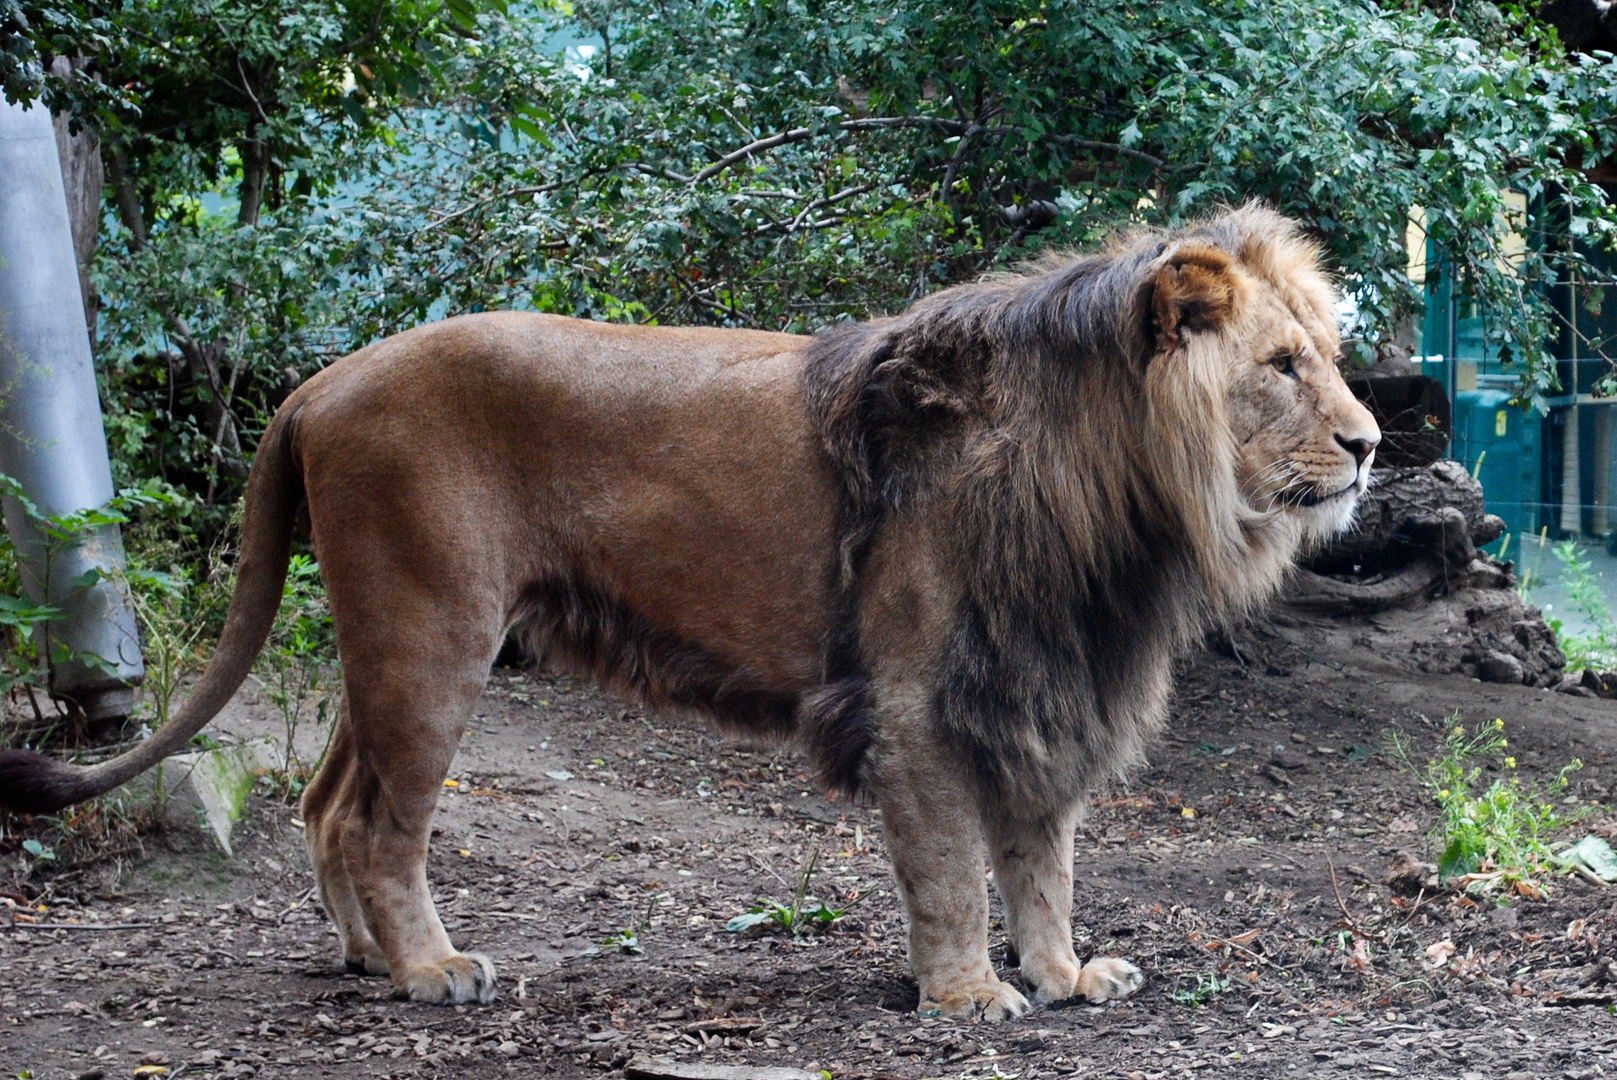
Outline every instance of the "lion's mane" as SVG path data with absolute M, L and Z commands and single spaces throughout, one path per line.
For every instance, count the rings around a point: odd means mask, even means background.
M 937 731 L 967 757 L 988 794 L 1056 805 L 1138 759 L 1143 740 L 1164 715 L 1173 658 L 1211 625 L 1266 597 L 1281 582 L 1302 535 L 1288 515 L 1250 508 L 1237 487 L 1226 401 L 1232 357 L 1191 348 L 1161 352 L 1158 344 L 1169 331 L 1211 328 L 1233 307 L 1231 264 L 1295 296 L 1301 274 L 1323 289 L 1315 250 L 1279 215 L 1251 206 L 1174 235 L 1134 235 L 1104 254 L 1070 260 L 1037 273 L 944 290 L 901 315 L 827 332 L 812 345 L 805 380 L 810 413 L 841 478 L 839 612 L 826 657 L 826 686 L 803 701 L 799 732 L 826 785 L 856 795 L 879 785 L 881 743 L 866 660 L 883 643 L 861 640 L 862 585 L 867 556 L 883 528 L 901 528 L 921 506 L 942 516 L 962 585 L 932 700 Z M 1190 267 L 1177 275 L 1179 327 L 1165 327 L 1162 267 L 1177 255 Z

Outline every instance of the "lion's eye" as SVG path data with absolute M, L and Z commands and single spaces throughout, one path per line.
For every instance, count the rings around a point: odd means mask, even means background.
M 1294 379 L 1298 378 L 1298 373 L 1296 369 L 1296 354 L 1288 350 L 1282 350 L 1274 354 L 1271 358 L 1270 363 L 1279 373 Z

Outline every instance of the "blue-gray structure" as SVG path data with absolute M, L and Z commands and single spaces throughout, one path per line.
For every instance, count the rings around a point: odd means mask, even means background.
M 1427 355 L 1417 370 L 1445 382 L 1453 406 L 1454 438 L 1449 454 L 1474 471 L 1483 486 L 1489 511 L 1501 515 L 1516 546 L 1534 536 L 1612 543 L 1617 527 L 1617 458 L 1612 447 L 1617 398 L 1596 398 L 1590 391 L 1607 368 L 1606 360 L 1591 349 L 1590 342 L 1617 341 L 1617 292 L 1609 282 L 1602 288 L 1604 304 L 1590 304 L 1593 284 L 1561 284 L 1552 296 L 1565 325 L 1558 339 L 1545 343 L 1545 351 L 1555 358 L 1561 391 L 1549 399 L 1549 414 L 1526 413 L 1510 405 L 1518 380 L 1517 367 L 1500 364 L 1497 349 L 1485 341 L 1484 323 L 1489 314 L 1470 301 L 1452 296 L 1439 251 L 1431 249 L 1426 308 L 1420 351 Z M 1596 264 L 1610 259 L 1596 254 Z
M 41 106 L 24 108 L 0 99 L 0 471 L 16 479 L 44 516 L 62 515 L 104 505 L 114 493 L 56 142 L 50 113 Z M 29 599 L 60 607 L 66 617 L 45 625 L 53 655 L 60 645 L 104 659 L 112 670 L 74 661 L 52 664 L 51 693 L 78 705 L 91 722 L 129 714 L 144 670 L 133 611 L 116 572 L 87 587 L 75 585 L 92 569 L 113 572 L 123 563 L 122 539 L 115 525 L 93 530 L 82 542 L 66 546 L 47 543 L 17 499 L 4 498 L 4 523 L 22 557 L 21 578 Z

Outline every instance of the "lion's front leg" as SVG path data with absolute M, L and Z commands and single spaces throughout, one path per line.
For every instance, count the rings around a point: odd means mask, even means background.
M 1021 994 L 996 976 L 990 963 L 987 946 L 988 903 L 980 825 L 974 786 L 956 763 L 949 760 L 924 732 L 907 732 L 896 723 L 884 755 L 880 797 L 885 834 L 908 919 L 909 959 L 920 989 L 920 1013 L 967 1018 L 979 1012 L 989 1021 L 1024 1015 L 1030 1006 Z
M 1074 809 L 1029 819 L 1004 808 L 990 808 L 983 814 L 983 829 L 987 839 L 997 887 L 1005 907 L 1008 935 L 1019 961 L 1023 983 L 1035 1003 L 1044 1004 L 1072 997 L 1078 982 L 1080 967 L 1074 950 L 1070 923 L 1073 883 L 1072 862 L 1077 813 Z
M 1130 963 L 1113 958 L 1095 958 L 1080 968 L 1073 945 L 1070 920 L 1073 891 L 1073 849 L 1079 808 L 1076 804 L 1065 810 L 1041 816 L 1024 816 L 1009 808 L 990 808 L 983 814 L 983 826 L 989 845 L 997 885 L 1006 909 L 1008 934 L 1019 959 L 1021 976 L 1035 1003 L 1044 1004 L 1080 995 L 1095 1003 L 1127 997 L 1144 984 L 1144 975 Z

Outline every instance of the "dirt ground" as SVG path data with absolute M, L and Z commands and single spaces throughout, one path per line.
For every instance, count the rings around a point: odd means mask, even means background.
M 1551 900 L 1498 906 L 1457 895 L 1398 897 L 1380 883 L 1399 852 L 1423 853 L 1436 808 L 1385 749 L 1389 728 L 1408 732 L 1422 761 L 1436 750 L 1447 715 L 1504 720 L 1521 773 L 1549 781 L 1573 756 L 1585 761 L 1567 796 L 1606 803 L 1617 780 L 1617 703 L 1410 671 L 1385 661 L 1389 649 L 1348 626 L 1335 635 L 1252 637 L 1237 659 L 1205 652 L 1184 666 L 1170 726 L 1130 785 L 1098 796 L 1078 844 L 1073 929 L 1080 953 L 1127 956 L 1150 980 L 1130 1001 L 1098 1007 L 1072 1002 L 1003 1024 L 919 1018 L 877 813 L 814 794 L 793 751 L 738 744 L 541 673 L 497 671 L 479 704 L 442 800 L 429 866 L 439 908 L 457 945 L 490 953 L 499 968 L 500 998 L 490 1007 L 437 1008 L 392 1000 L 386 980 L 345 974 L 312 886 L 295 807 L 255 795 L 227 860 L 195 823 L 174 824 L 145 838 L 146 854 L 123 869 L 38 869 L 12 887 L 10 926 L 0 931 L 0 1064 L 8 1076 L 129 1077 L 142 1065 L 211 1076 L 615 1077 L 665 1063 L 791 1066 L 837 1077 L 1176 1077 L 1208 1070 L 1249 1077 L 1295 1076 L 1314 1068 L 1385 1076 L 1585 1078 L 1615 1071 L 1617 891 L 1559 878 Z M 799 939 L 767 929 L 728 933 L 725 922 L 765 899 L 789 901 L 808 851 L 820 852 L 808 893 L 847 913 L 826 932 Z M 991 936 L 1001 973 L 1014 979 L 997 925 Z M 1446 940 L 1456 951 L 1435 964 L 1426 950 Z M 11 837 L 7 874 L 28 861 Z

